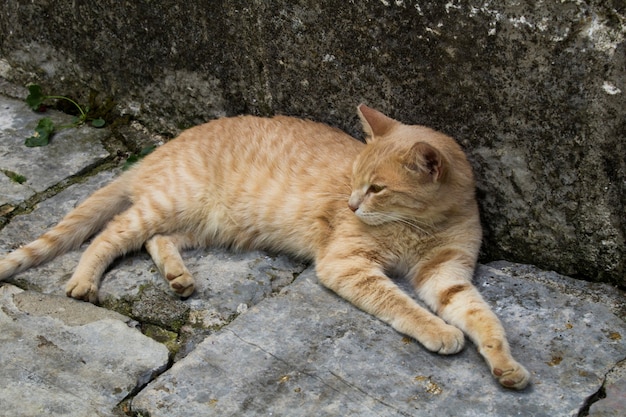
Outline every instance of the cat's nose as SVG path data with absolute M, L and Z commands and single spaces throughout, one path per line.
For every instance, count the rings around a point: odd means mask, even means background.
M 348 203 L 348 207 L 352 210 L 350 211 L 356 212 L 358 209 L 362 201 L 361 200 L 354 192 L 350 197 Z

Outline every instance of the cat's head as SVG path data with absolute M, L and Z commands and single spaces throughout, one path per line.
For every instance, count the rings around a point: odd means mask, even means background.
M 467 205 L 474 207 L 474 183 L 471 168 L 462 150 L 452 138 L 426 127 L 405 125 L 379 112 L 364 105 L 359 105 L 358 110 L 367 138 L 367 145 L 355 160 L 352 175 L 352 191 L 349 201 L 349 207 L 365 224 L 378 225 L 390 222 L 403 222 L 435 224 L 463 209 Z

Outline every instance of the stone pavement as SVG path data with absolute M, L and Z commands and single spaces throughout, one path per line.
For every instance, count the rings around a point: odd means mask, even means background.
M 529 416 L 626 415 L 624 402 L 626 381 L 626 299 L 623 293 L 607 285 L 586 283 L 524 265 L 499 262 L 479 266 L 474 281 L 507 328 L 514 355 L 532 372 L 532 385 L 521 393 L 504 390 L 490 377 L 486 366 L 470 342 L 460 354 L 446 357 L 435 355 L 320 286 L 311 267 L 280 256 L 260 252 L 234 253 L 219 249 L 187 251 L 185 258 L 197 281 L 197 293 L 184 301 L 173 296 L 145 253 L 132 254 L 118 261 L 107 273 L 101 286 L 99 307 L 66 298 L 62 288 L 79 260 L 79 250 L 0 283 L 0 416 L 258 416 Z M 0 217 L 0 256 L 38 236 L 90 193 L 114 177 L 120 170 L 113 151 L 107 150 L 110 131 L 86 127 L 66 130 L 56 135 L 48 147 L 27 148 L 22 144 L 40 118 L 20 101 L 0 96 Z M 15 174 L 21 175 L 26 181 L 14 182 Z M 68 116 L 53 113 L 60 121 Z

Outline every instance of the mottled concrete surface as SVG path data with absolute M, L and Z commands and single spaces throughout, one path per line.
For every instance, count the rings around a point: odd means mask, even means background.
M 320 286 L 311 267 L 281 256 L 259 252 L 235 253 L 216 248 L 185 252 L 185 259 L 198 284 L 196 293 L 184 301 L 173 296 L 145 253 L 131 254 L 112 265 L 101 286 L 99 307 L 64 297 L 63 287 L 78 262 L 80 251 L 71 252 L 51 262 L 18 275 L 0 285 L 0 404 L 0 415 L 117 416 L 262 415 L 449 416 L 575 416 L 580 415 L 623 416 L 623 366 L 626 355 L 626 297 L 614 287 L 575 280 L 528 265 L 499 262 L 479 266 L 474 282 L 506 326 L 514 354 L 532 373 L 531 386 L 522 392 L 507 391 L 495 382 L 471 342 L 460 354 L 446 357 L 435 355 Z M 60 220 L 77 203 L 119 173 L 119 163 L 102 147 L 109 131 L 85 128 L 68 130 L 65 137 L 54 137 L 51 145 L 36 150 L 47 165 L 46 178 L 56 178 L 45 191 L 25 194 L 21 200 L 0 206 L 5 210 L 0 235 L 0 256 L 33 239 Z M 14 118 L 4 118 L 0 136 L 6 145 L 0 163 L 0 169 L 30 165 L 23 144 L 24 130 L 15 128 L 18 120 L 30 120 L 31 112 L 17 102 L 0 96 L 0 108 L 14 108 Z M 76 136 L 92 159 L 69 165 Z M 0 188 L 2 202 L 10 188 Z
M 508 259 L 534 264 L 572 276 L 626 285 L 626 203 L 625 116 L 626 98 L 626 7 L 623 0 L 557 1 L 552 2 L 379 0 L 360 1 L 326 0 L 219 2 L 165 0 L 160 2 L 138 1 L 60 2 L 8 0 L 0 16 L 0 76 L 20 85 L 38 81 L 51 94 L 68 94 L 101 105 L 107 98 L 117 103 L 113 112 L 138 119 L 152 130 L 168 134 L 217 116 L 247 113 L 266 115 L 278 113 L 314 118 L 360 135 L 354 108 L 361 100 L 405 122 L 425 124 L 455 136 L 468 152 L 478 177 L 479 198 L 485 225 L 484 260 Z

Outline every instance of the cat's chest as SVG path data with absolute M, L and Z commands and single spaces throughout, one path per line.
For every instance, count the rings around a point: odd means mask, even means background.
M 403 229 L 396 231 L 391 231 L 387 233 L 377 233 L 375 240 L 378 247 L 386 254 L 384 267 L 388 270 L 393 271 L 394 275 L 403 276 L 409 274 L 421 260 L 434 250 L 443 246 L 445 243 L 440 235 L 432 233 L 427 233 L 415 232 L 411 229 Z

